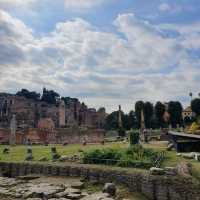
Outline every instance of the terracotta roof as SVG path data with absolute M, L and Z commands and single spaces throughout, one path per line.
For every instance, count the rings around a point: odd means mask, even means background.
M 187 108 L 182 111 L 184 112 L 192 112 L 191 106 L 188 106 Z

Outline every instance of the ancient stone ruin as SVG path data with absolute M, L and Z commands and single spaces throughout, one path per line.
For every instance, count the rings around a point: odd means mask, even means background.
M 105 121 L 106 113 L 104 108 L 100 108 L 97 112 L 94 108 L 89 108 L 83 103 L 82 103 L 77 99 L 68 97 L 66 102 L 58 98 L 56 104 L 50 104 L 46 102 L 42 101 L 37 101 L 32 99 L 28 99 L 24 97 L 5 93 L 0 93 L 0 143 L 8 143 L 25 144 L 29 140 L 33 143 L 79 143 L 83 140 L 82 136 L 88 138 L 89 142 L 100 142 L 103 140 L 104 132 L 103 128 Z M 12 120 L 14 115 L 15 121 Z

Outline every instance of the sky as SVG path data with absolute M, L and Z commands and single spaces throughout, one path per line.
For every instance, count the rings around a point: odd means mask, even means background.
M 136 101 L 141 100 L 154 102 L 159 101 L 166 102 L 172 100 L 181 101 L 184 106 L 190 103 L 189 92 L 193 92 L 195 98 L 200 91 L 200 0 L 194 0 L 67 0 L 0 0 L 0 91 L 14 93 L 23 88 L 41 92 L 43 87 L 57 91 L 62 96 L 76 97 L 83 101 L 90 107 L 98 108 L 104 106 L 108 112 L 116 110 L 120 104 L 125 112 L 132 110 Z

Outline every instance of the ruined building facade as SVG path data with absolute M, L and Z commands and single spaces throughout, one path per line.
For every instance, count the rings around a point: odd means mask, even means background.
M 0 139 L 5 136 L 5 132 L 9 130 L 11 120 L 13 115 L 16 115 L 17 130 L 23 134 L 25 133 L 31 137 L 35 137 L 38 141 L 42 139 L 44 141 L 49 139 L 46 138 L 50 137 L 52 141 L 60 137 L 59 133 L 61 132 L 63 137 L 67 136 L 68 132 L 71 134 L 77 134 L 81 129 L 86 128 L 91 130 L 95 133 L 96 130 L 102 130 L 104 126 L 106 114 L 104 107 L 98 110 L 88 108 L 85 104 L 74 98 L 67 98 L 67 101 L 65 101 L 58 99 L 56 104 L 49 104 L 45 102 L 41 101 L 37 101 L 20 96 L 4 93 L 0 93 Z M 76 127 L 75 129 L 72 127 Z

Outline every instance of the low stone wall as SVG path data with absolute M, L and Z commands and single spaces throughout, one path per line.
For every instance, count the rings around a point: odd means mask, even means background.
M 57 143 L 61 143 L 66 142 L 70 144 L 73 144 L 82 143 L 84 139 L 87 143 L 101 143 L 104 139 L 105 130 L 101 129 L 89 128 L 84 129 L 86 130 L 82 130 L 82 129 L 78 127 L 76 128 L 62 128 L 54 130 L 58 133 L 56 133 L 57 137 Z
M 87 128 L 83 131 L 80 127 L 75 128 L 71 127 L 72 128 L 59 128 L 51 130 L 42 130 L 38 128 L 30 128 L 25 131 L 26 132 L 21 132 L 17 131 L 16 134 L 16 144 L 25 144 L 28 139 L 34 144 L 38 144 L 47 142 L 51 144 L 61 144 L 65 143 L 72 144 L 82 143 L 84 139 L 87 143 L 101 143 L 104 139 L 105 129 Z M 4 129 L 0 128 L 0 144 L 8 144 L 9 142 L 10 129 Z
M 108 167 L 95 167 L 87 165 L 61 164 L 63 165 L 51 164 L 25 163 L 12 163 L 0 162 L 0 171 L 1 175 L 6 176 L 14 177 L 19 176 L 30 174 L 39 174 L 55 176 L 80 177 L 93 181 L 98 181 L 103 183 L 108 182 L 114 182 L 117 184 L 122 184 L 128 187 L 132 191 L 136 191 L 141 193 L 145 195 L 148 199 L 153 200 L 200 200 L 200 186 L 194 183 L 189 179 L 185 179 L 178 177 L 157 176 L 153 176 L 146 172 L 141 171 L 137 171 L 131 170 L 131 173 L 121 169 L 112 169 Z

